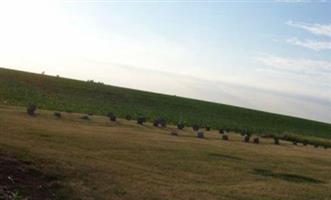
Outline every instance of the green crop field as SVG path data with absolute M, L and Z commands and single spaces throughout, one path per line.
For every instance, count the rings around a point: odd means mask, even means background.
M 285 132 L 289 133 L 313 136 L 327 138 L 331 138 L 331 125 L 329 124 L 297 118 L 253 110 L 221 104 L 178 97 L 147 92 L 123 88 L 106 85 L 99 83 L 75 80 L 57 77 L 11 70 L 0 68 L 0 99 L 3 104 L 25 106 L 31 103 L 36 104 L 39 108 L 62 111 L 100 114 L 104 115 L 111 112 L 120 117 L 128 115 L 135 117 L 142 115 L 152 120 L 158 117 L 163 117 L 169 122 L 174 124 L 180 121 L 184 121 L 187 125 L 198 124 L 202 126 L 210 126 L 213 128 L 248 129 L 257 134 L 266 133 L 281 134 Z

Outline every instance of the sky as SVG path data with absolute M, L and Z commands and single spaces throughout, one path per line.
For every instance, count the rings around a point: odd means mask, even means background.
M 112 85 L 192 98 L 233 105 L 331 123 L 331 1 L 326 0 L 224 1 L 160 1 L 125 1 L 5 1 L 0 1 L 0 67 L 61 76 L 84 80 L 93 80 Z

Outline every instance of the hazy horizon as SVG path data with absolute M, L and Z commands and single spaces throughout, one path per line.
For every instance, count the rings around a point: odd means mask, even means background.
M 23 1 L 0 2 L 0 67 L 39 73 L 44 71 L 49 75 L 57 75 L 68 78 L 99 81 L 111 85 L 210 101 L 331 123 L 331 13 L 331 1 L 269 1 L 249 3 L 245 1 L 120 1 L 32 1 L 28 3 Z

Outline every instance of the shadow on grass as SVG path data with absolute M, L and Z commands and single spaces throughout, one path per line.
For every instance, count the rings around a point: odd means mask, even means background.
M 13 154 L 4 152 L 0 148 L 0 199 L 33 199 L 37 200 L 52 199 L 73 199 L 69 198 L 73 192 L 70 188 L 65 187 L 65 185 L 63 181 L 65 177 L 60 173 L 53 173 L 44 171 L 36 165 L 31 161 L 26 161 L 22 160 L 17 156 Z M 29 159 L 28 154 L 24 153 L 21 157 L 25 159 Z
M 234 156 L 224 154 L 216 153 L 208 153 L 209 156 L 222 159 L 226 159 L 237 160 L 242 160 L 242 158 Z
M 254 174 L 257 174 L 262 176 L 275 178 L 291 182 L 300 183 L 308 183 L 317 184 L 324 183 L 324 182 L 317 179 L 312 178 L 304 176 L 294 174 L 282 173 L 276 173 L 269 170 L 261 169 L 254 169 Z

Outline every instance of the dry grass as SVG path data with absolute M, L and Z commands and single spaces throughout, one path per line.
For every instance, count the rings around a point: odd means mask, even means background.
M 143 126 L 139 125 L 134 121 L 120 120 L 113 122 L 109 121 L 107 117 L 92 116 L 90 121 L 80 120 L 81 114 L 62 114 L 62 119 L 56 119 L 50 111 L 38 111 L 37 117 L 31 117 L 26 114 L 24 108 L 0 106 L 0 149 L 15 152 L 22 158 L 35 161 L 48 172 L 55 172 L 63 174 L 63 183 L 75 192 L 71 194 L 73 199 L 209 199 L 265 200 L 269 199 L 308 200 L 316 199 L 321 200 L 331 199 L 331 150 L 300 145 L 296 146 L 282 141 L 280 145 L 274 145 L 272 139 L 261 139 L 261 144 L 244 143 L 242 136 L 229 133 L 230 141 L 224 141 L 220 139 L 221 135 L 216 131 L 211 131 L 205 134 L 206 139 L 198 139 L 190 127 L 178 131 L 178 136 L 174 137 L 169 134 L 174 127 L 170 127 L 162 129 L 154 127 L 149 123 Z

